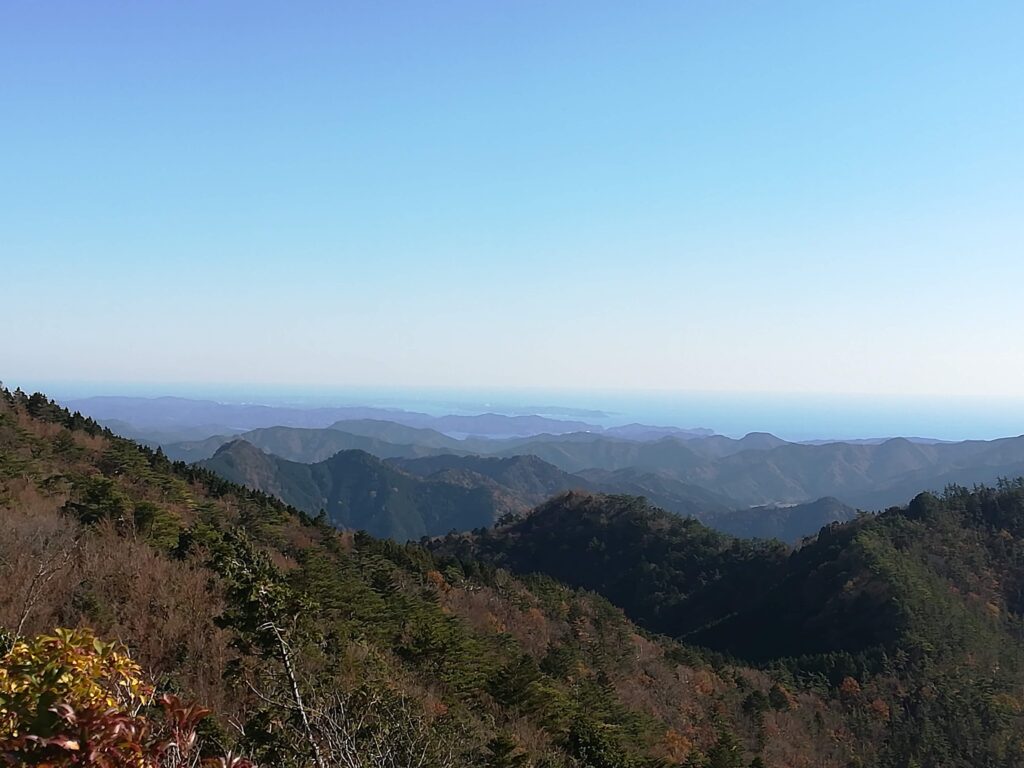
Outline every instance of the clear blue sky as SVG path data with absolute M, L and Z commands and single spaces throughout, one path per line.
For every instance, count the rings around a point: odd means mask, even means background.
M 0 377 L 8 381 L 239 382 L 301 385 L 598 388 L 1024 396 L 1024 2 L 524 2 L 5 2 L 0 5 L 0 276 L 6 330 L 0 342 Z

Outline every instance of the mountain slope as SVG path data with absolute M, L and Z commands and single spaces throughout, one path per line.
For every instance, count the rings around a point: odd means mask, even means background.
M 452 450 L 417 444 L 395 444 L 373 436 L 346 432 L 336 428 L 312 429 L 279 426 L 252 430 L 233 436 L 214 436 L 201 441 L 175 443 L 164 446 L 167 455 L 175 460 L 200 461 L 211 458 L 222 445 L 237 439 L 242 439 L 264 451 L 289 460 L 304 463 L 314 463 L 322 461 L 342 450 L 361 450 L 381 458 L 429 456 Z M 339 422 L 338 424 L 355 424 L 356 430 L 361 422 Z
M 453 530 L 467 530 L 491 524 L 505 510 L 487 489 L 413 477 L 362 451 L 341 451 L 324 461 L 313 464 L 293 462 L 265 453 L 243 440 L 236 440 L 221 447 L 212 458 L 199 464 L 232 482 L 270 494 L 301 510 L 316 515 L 321 509 L 335 526 L 355 530 L 362 530 L 398 541 L 412 540 Z
M 595 489 L 605 493 L 641 496 L 656 506 L 681 515 L 701 518 L 720 515 L 724 517 L 737 506 L 731 499 L 696 485 L 680 481 L 670 472 L 652 472 L 634 468 L 625 468 L 616 471 L 598 470 L 584 470 L 577 474 L 590 482 Z
M 441 449 L 453 453 L 462 453 L 464 449 L 462 442 L 434 429 L 413 427 L 392 421 L 376 419 L 345 419 L 332 424 L 330 428 L 344 433 L 377 439 L 383 443 L 413 446 L 424 448 Z
M 994 483 L 999 477 L 1024 475 L 1024 436 L 999 440 L 925 444 L 896 437 L 877 444 L 828 443 L 821 445 L 782 443 L 770 435 L 752 434 L 738 441 L 718 436 L 680 441 L 671 437 L 649 443 L 631 443 L 594 435 L 580 441 L 567 436 L 557 440 L 521 441 L 513 449 L 519 453 L 532 453 L 567 471 L 577 473 L 592 470 L 616 471 L 627 468 L 655 473 L 733 500 L 736 505 L 799 504 L 832 495 L 850 506 L 876 510 L 899 504 L 922 490 L 940 491 L 948 484 Z
M 662 506 L 684 514 L 699 514 L 697 488 L 705 490 L 704 503 L 737 507 L 804 504 L 823 497 L 835 497 L 848 506 L 877 511 L 900 503 L 924 490 L 940 491 L 948 484 L 993 483 L 1000 477 L 1024 474 L 1024 437 L 954 443 L 927 442 L 897 438 L 882 441 L 791 444 L 766 433 L 752 433 L 738 440 L 719 435 L 691 436 L 666 428 L 637 433 L 627 429 L 622 434 L 652 438 L 641 440 L 613 436 L 616 430 L 531 435 L 527 437 L 470 437 L 458 440 L 433 429 L 377 419 L 338 420 L 330 429 L 275 427 L 181 443 L 162 444 L 170 457 L 192 461 L 210 458 L 219 446 L 238 436 L 269 452 L 294 461 L 320 462 L 340 450 L 363 450 L 381 458 L 416 458 L 446 454 L 509 457 L 532 454 L 566 472 L 600 479 L 600 473 L 624 473 L 615 481 L 602 483 L 601 488 L 610 492 L 645 493 Z M 678 483 L 674 491 L 664 487 L 666 483 Z
M 434 546 L 457 557 L 478 558 L 522 572 L 542 572 L 607 596 L 643 625 L 750 660 L 784 667 L 800 678 L 835 687 L 848 703 L 869 706 L 891 731 L 877 765 L 1019 765 L 1024 758 L 1024 644 L 1021 639 L 1024 596 L 1024 480 L 995 489 L 952 489 L 942 498 L 922 493 L 905 508 L 828 527 L 815 540 L 797 551 L 733 540 L 627 498 L 572 494 L 552 501 L 528 517 L 479 535 L 450 537 Z
M 586 488 L 590 485 L 584 478 L 567 473 L 536 457 L 519 455 L 506 458 L 444 455 L 435 457 L 411 459 L 393 459 L 387 462 L 409 473 L 426 478 L 453 477 L 470 473 L 474 476 L 488 478 L 522 501 L 525 506 L 534 506 L 561 492 L 574 489 Z
M 332 751 L 340 738 L 364 758 L 379 739 L 399 752 L 415 744 L 423 768 L 493 768 L 498 765 L 581 766 L 711 765 L 716 756 L 732 756 L 746 765 L 756 757 L 770 768 L 799 765 L 841 768 L 875 756 L 875 732 L 853 724 L 838 699 L 799 689 L 788 678 L 718 661 L 712 666 L 695 650 L 639 632 L 610 604 L 544 579 L 521 580 L 478 563 L 436 559 L 423 549 L 339 533 L 265 495 L 233 485 L 200 468 L 171 463 L 161 454 L 116 437 L 91 420 L 69 413 L 44 398 L 0 390 L 0 595 L 0 629 L 38 635 L 62 625 L 90 627 L 104 638 L 121 640 L 161 689 L 184 693 L 215 711 L 203 734 L 214 746 L 282 768 L 310 765 L 309 739 L 294 707 L 278 702 L 291 695 L 286 666 L 265 633 L 269 621 L 288 645 L 287 661 L 309 710 L 311 738 L 333 764 L 342 764 Z M 47 573 L 45 590 L 37 589 L 40 567 Z
M 624 425 L 609 427 L 604 430 L 604 434 L 613 437 L 639 441 L 656 440 L 668 436 L 674 436 L 684 439 L 707 437 L 714 434 L 713 430 L 705 428 L 683 428 L 668 426 L 655 426 L 636 423 L 632 423 Z
M 441 551 L 478 558 L 520 573 L 542 573 L 580 588 L 593 590 L 626 609 L 635 620 L 653 630 L 670 634 L 682 634 L 714 622 L 721 607 L 715 583 L 743 579 L 734 589 L 749 593 L 759 590 L 784 560 L 787 552 L 781 544 L 740 541 L 710 529 L 695 520 L 664 512 L 635 497 L 570 492 L 547 502 L 525 517 L 500 527 L 470 536 L 451 536 L 435 546 Z
M 924 490 L 940 491 L 949 483 L 995 482 L 1000 476 L 1014 476 L 1024 473 L 1024 437 L 986 442 L 972 442 L 926 445 L 896 437 L 877 445 L 834 443 L 818 446 L 789 444 L 766 451 L 743 451 L 676 474 L 680 479 L 713 489 L 745 504 L 798 503 L 825 496 L 834 496 L 848 504 L 864 508 L 879 509 L 905 502 L 908 497 Z
M 568 437 L 558 440 L 534 440 L 496 451 L 499 456 L 532 454 L 568 472 L 574 473 L 593 468 L 613 471 L 625 468 L 634 468 L 652 471 L 667 470 L 677 473 L 703 464 L 705 460 L 684 442 L 670 437 L 650 442 L 638 442 L 605 438 L 577 439 Z
M 822 528 L 834 522 L 846 522 L 857 517 L 857 510 L 832 497 L 825 497 L 815 501 L 802 504 L 782 506 L 766 506 L 720 512 L 709 510 L 698 513 L 697 517 L 705 524 L 722 532 L 741 537 L 767 539 L 773 538 L 794 544 L 804 537 L 816 533 Z

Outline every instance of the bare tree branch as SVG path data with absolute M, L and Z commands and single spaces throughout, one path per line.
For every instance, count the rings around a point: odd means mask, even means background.
M 54 553 L 52 557 L 42 560 L 39 564 L 26 591 L 20 618 L 14 634 L 16 640 L 22 637 L 24 627 L 32 611 L 43 595 L 43 588 L 52 581 L 55 576 L 69 564 L 74 553 L 78 547 L 78 540 L 74 540 L 72 544 Z

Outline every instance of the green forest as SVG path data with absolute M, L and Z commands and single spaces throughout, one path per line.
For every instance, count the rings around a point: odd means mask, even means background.
M 657 768 L 1021 766 L 1024 762 L 1024 597 L 1024 485 L 1019 481 L 916 497 L 903 507 L 829 526 L 800 548 L 736 539 L 628 496 L 570 493 L 472 532 L 405 545 L 334 527 L 326 514 L 313 515 L 124 438 L 40 395 L 4 390 L 0 394 L 0 639 L 0 754 L 7 765 L 306 766 Z

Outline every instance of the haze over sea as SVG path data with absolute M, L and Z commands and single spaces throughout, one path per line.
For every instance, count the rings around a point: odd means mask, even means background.
M 1024 398 L 850 395 L 663 391 L 580 391 L 545 389 L 465 390 L 438 388 L 328 388 L 251 385 L 53 382 L 30 382 L 31 387 L 50 392 L 63 399 L 105 395 L 152 397 L 170 396 L 215 400 L 228 403 L 253 403 L 302 407 L 364 405 L 424 412 L 432 415 L 493 413 L 532 414 L 581 421 L 605 427 L 633 423 L 690 428 L 704 427 L 732 438 L 755 431 L 770 432 L 786 440 L 863 439 L 896 436 L 933 438 L 940 440 L 994 439 L 1024 434 Z

